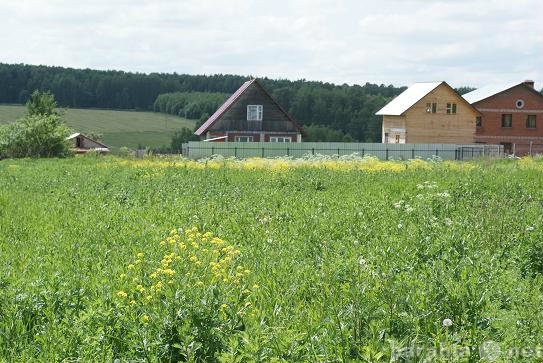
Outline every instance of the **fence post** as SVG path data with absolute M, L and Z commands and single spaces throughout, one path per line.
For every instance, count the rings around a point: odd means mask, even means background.
M 388 160 L 389 160 L 389 150 L 387 146 L 386 149 L 386 154 L 385 159 Z
M 234 155 L 237 159 L 237 147 L 235 147 L 234 150 Z
M 288 146 L 287 148 L 287 156 L 290 156 L 290 152 L 288 151 L 290 151 Z
M 365 150 L 363 147 L 362 149 L 362 156 L 363 158 L 365 154 Z
M 338 155 L 338 159 L 340 156 L 340 148 L 337 149 Z
M 413 147 L 412 152 L 411 158 L 414 159 L 415 159 L 415 150 Z
M 312 155 L 315 155 L 315 148 L 312 148 Z
M 532 154 L 532 149 L 533 141 L 530 141 L 529 148 L 529 155 L 531 158 Z
M 513 156 L 516 156 L 516 143 L 513 143 L 513 151 L 512 149 Z
M 263 159 L 264 157 L 264 147 L 262 147 L 261 156 Z
M 439 156 L 439 151 L 437 148 L 436 151 L 435 155 L 436 157 Z
M 214 155 L 214 149 L 215 149 L 213 145 L 211 148 L 211 155 Z

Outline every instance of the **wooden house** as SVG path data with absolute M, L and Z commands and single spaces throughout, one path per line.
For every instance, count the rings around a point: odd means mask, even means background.
M 475 125 L 477 116 L 480 116 L 479 112 L 445 82 L 430 82 L 426 83 L 417 83 L 411 86 L 375 114 L 383 116 L 382 133 L 382 143 L 424 143 L 447 144 L 467 144 L 475 142 Z
M 109 153 L 109 148 L 105 145 L 86 136 L 80 133 L 75 133 L 65 138 L 72 143 L 72 151 L 77 154 L 82 154 L 86 153 L 90 151 L 94 151 L 100 153 Z
M 476 124 L 476 143 L 500 144 L 504 146 L 504 152 L 510 154 L 514 153 L 520 155 L 538 153 L 543 153 L 543 96 L 534 88 L 534 81 L 526 81 L 519 83 L 489 85 L 465 94 L 464 98 L 481 113 Z
M 195 133 L 204 141 L 221 142 L 301 142 L 302 129 L 296 122 L 274 99 L 263 87 L 257 79 L 251 79 L 242 85 Z

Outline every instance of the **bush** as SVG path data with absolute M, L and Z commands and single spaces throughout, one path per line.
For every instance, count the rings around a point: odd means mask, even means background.
M 0 127 L 0 158 L 37 157 L 45 157 L 66 156 L 70 155 L 70 147 L 69 143 L 66 139 L 70 131 L 62 122 L 59 116 L 55 114 L 47 115 L 28 115 L 13 123 Z

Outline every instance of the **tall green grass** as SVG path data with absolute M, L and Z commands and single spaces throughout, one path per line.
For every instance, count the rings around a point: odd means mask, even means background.
M 325 166 L 267 167 L 222 166 L 221 162 L 201 164 L 161 160 L 131 161 L 112 158 L 77 158 L 61 160 L 2 160 L 0 164 L 0 359 L 8 361 L 110 361 L 114 360 L 251 362 L 256 361 L 468 362 L 489 361 L 488 347 L 501 350 L 501 361 L 539 361 L 535 351 L 543 341 L 542 160 L 508 160 L 467 163 L 382 163 L 365 171 L 331 170 Z M 226 281 L 214 279 L 208 264 L 212 248 L 200 238 L 209 231 L 240 251 L 225 266 Z M 175 272 L 172 278 L 165 278 L 161 292 L 156 291 L 157 278 L 150 275 L 180 243 L 199 242 L 198 266 L 188 253 L 165 264 Z M 239 283 L 234 281 L 238 264 L 248 271 Z M 168 244 L 173 228 L 181 228 L 179 240 Z M 189 230 L 196 226 L 202 235 L 194 238 Z M 151 302 L 141 302 L 148 293 Z

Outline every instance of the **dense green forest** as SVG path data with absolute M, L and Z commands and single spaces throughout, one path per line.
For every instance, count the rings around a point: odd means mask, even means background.
M 216 106 L 219 100 L 234 92 L 249 77 L 234 75 L 197 75 L 152 73 L 147 74 L 118 71 L 104 71 L 18 64 L 0 64 L 0 103 L 25 103 L 34 89 L 38 89 L 52 92 L 60 106 L 67 107 L 154 110 L 176 114 L 201 120 L 211 113 L 211 105 Z M 347 134 L 355 140 L 364 141 L 376 141 L 380 139 L 381 119 L 373 114 L 389 100 L 400 93 L 404 88 L 366 83 L 362 85 L 336 85 L 328 83 L 302 80 L 274 80 L 265 78 L 260 80 L 287 111 L 304 126 L 323 126 L 318 130 L 330 129 L 342 138 Z M 159 94 L 199 92 L 193 96 L 180 95 L 188 102 L 179 108 L 162 108 L 162 101 L 172 97 Z M 203 96 L 203 92 L 212 94 L 207 98 Z

